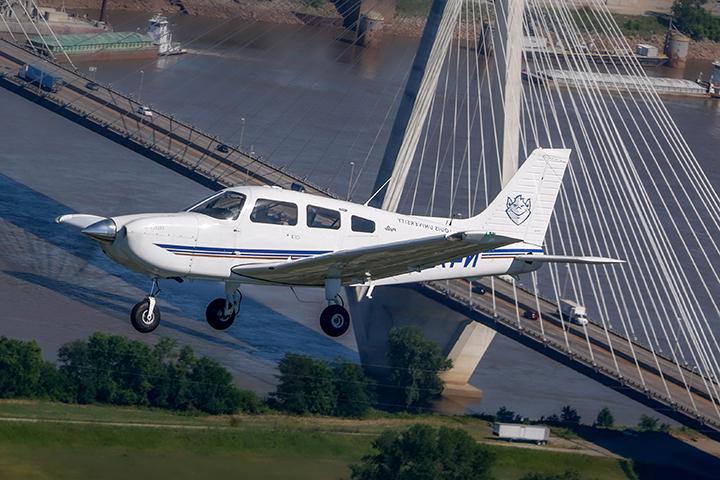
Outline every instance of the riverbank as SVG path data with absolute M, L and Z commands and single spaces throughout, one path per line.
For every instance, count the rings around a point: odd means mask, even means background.
M 321 0 L 124 0 L 113 2 L 112 9 L 117 10 L 170 14 L 179 13 L 190 15 L 241 21 L 252 21 L 285 24 L 319 23 L 341 25 L 341 19 L 332 3 Z M 428 11 L 429 0 L 398 0 L 396 16 L 385 23 L 384 32 L 389 35 L 407 37 L 420 37 L 425 24 L 424 14 Z M 639 43 L 649 43 L 662 49 L 664 38 L 659 29 L 653 28 L 634 33 L 632 28 L 654 22 L 648 17 L 617 15 L 618 24 L 625 32 L 629 44 L 633 46 Z M 704 41 L 691 41 L 688 58 L 711 61 L 720 59 L 720 42 Z M 45 0 L 41 4 L 58 8 L 64 7 L 69 10 L 98 10 L 98 0 Z

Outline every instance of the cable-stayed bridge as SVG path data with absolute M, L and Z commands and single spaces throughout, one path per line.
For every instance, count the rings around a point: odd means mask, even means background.
M 468 216 L 481 211 L 520 161 L 536 146 L 573 148 L 574 156 L 545 246 L 547 253 L 608 255 L 629 260 L 627 267 L 590 270 L 585 267 L 549 265 L 527 279 L 480 279 L 487 293 L 478 295 L 466 280 L 418 286 L 416 291 L 465 317 L 443 343 L 450 352 L 471 326 L 484 325 L 518 341 L 673 418 L 718 437 L 720 426 L 716 329 L 718 282 L 717 269 L 718 197 L 614 23 L 599 1 L 592 12 L 579 15 L 561 1 L 437 2 L 434 6 L 414 65 L 419 72 L 408 84 L 378 178 L 385 207 L 423 215 Z M 109 88 L 88 89 L 89 79 L 68 68 L 45 59 L 13 42 L 0 43 L 2 86 L 213 188 L 247 182 L 305 189 L 311 193 L 330 194 L 303 179 L 230 146 L 227 153 L 218 150 L 223 141 L 156 110 L 151 118 L 139 113 L 140 102 Z M 19 66 L 33 62 L 62 77 L 66 86 L 50 93 L 15 77 Z M 568 91 L 550 84 L 520 82 L 522 68 L 537 71 L 561 68 L 576 71 L 574 89 Z M 585 327 L 573 324 L 556 309 L 561 298 L 570 298 L 588 307 L 591 323 Z M 594 71 L 630 75 L 637 79 L 633 93 L 593 81 Z M 616 64 L 595 65 L 584 52 L 593 44 L 624 59 Z M 354 315 L 357 329 L 366 327 L 361 307 Z M 540 313 L 537 321 L 522 318 L 526 308 Z M 365 362 L 363 336 L 359 331 L 359 350 Z M 454 358 L 460 365 L 466 352 Z M 373 305 L 367 298 L 357 305 Z

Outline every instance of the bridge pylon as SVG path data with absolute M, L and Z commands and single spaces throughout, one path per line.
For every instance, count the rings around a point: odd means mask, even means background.
M 359 299 L 363 292 L 349 292 L 359 352 L 363 365 L 376 375 L 382 376 L 387 369 L 387 340 L 389 332 L 394 327 L 412 325 L 420 327 L 426 337 L 438 343 L 453 362 L 453 368 L 442 375 L 447 386 L 443 397 L 459 400 L 460 406 L 468 399 L 478 399 L 480 391 L 469 384 L 469 380 L 491 343 L 496 333 L 492 328 L 472 321 L 411 289 L 398 287 L 384 287 L 377 290 L 372 299 Z M 461 0 L 434 0 L 418 48 L 375 183 L 373 205 L 391 211 L 397 210 L 437 86 L 441 70 L 454 35 L 462 4 Z M 497 21 L 493 41 L 498 61 L 504 68 L 502 104 L 497 110 L 503 113 L 503 184 L 513 175 L 518 167 L 520 102 L 522 90 L 520 84 L 523 0 L 497 0 Z

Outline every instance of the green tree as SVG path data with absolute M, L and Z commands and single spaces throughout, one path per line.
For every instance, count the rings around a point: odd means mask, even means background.
M 241 396 L 239 391 L 232 383 L 231 374 L 223 367 L 215 361 L 205 356 L 196 361 L 189 376 L 190 388 L 190 396 L 193 406 L 199 410 L 212 414 L 227 414 L 234 413 L 239 409 L 241 402 Z
M 642 414 L 638 426 L 639 429 L 645 431 L 654 431 L 658 429 L 659 423 L 659 419 L 648 415 Z
M 28 342 L 7 338 L 3 336 L 0 340 L 0 397 L 4 398 L 25 397 L 32 397 L 44 394 L 41 380 L 46 364 L 42 359 L 41 350 L 37 342 L 33 341 Z
M 452 366 L 452 362 L 443 355 L 438 345 L 424 338 L 421 330 L 415 327 L 404 327 L 391 330 L 388 342 L 388 357 L 390 368 L 389 382 L 392 386 L 393 402 L 403 406 L 409 410 L 418 410 L 429 406 L 433 400 L 439 397 L 443 390 L 444 384 L 438 373 L 448 370 Z
M 508 409 L 504 406 L 501 406 L 496 413 L 495 416 L 496 421 L 501 422 L 513 422 L 518 423 L 522 421 L 522 418 L 513 411 Z
M 332 368 L 334 388 L 336 394 L 335 411 L 335 415 L 346 417 L 361 417 L 367 414 L 372 405 L 371 383 L 362 368 L 358 365 L 351 362 L 339 360 L 333 363 Z
M 275 402 L 279 408 L 293 413 L 306 414 L 332 415 L 336 408 L 336 394 L 333 373 L 327 362 L 302 355 L 289 353 L 283 357 L 278 366 L 280 373 L 278 386 L 274 396 Z
M 230 373 L 216 361 L 206 357 L 196 358 L 191 348 L 186 346 L 178 351 L 177 344 L 173 340 L 162 339 L 152 348 L 140 342 L 126 339 L 122 337 L 95 333 L 86 341 L 71 342 L 61 347 L 58 354 L 60 365 L 59 374 L 66 400 L 81 403 L 99 402 L 121 405 L 143 405 L 180 410 L 197 410 L 213 414 L 232 413 L 242 410 L 252 412 L 257 411 L 261 408 L 259 399 L 251 392 L 239 390 L 233 385 Z
M 614 424 L 614 417 L 608 407 L 603 407 L 599 412 L 596 419 L 595 424 L 597 427 L 606 428 L 611 428 Z
M 95 333 L 86 341 L 75 341 L 61 347 L 58 354 L 61 365 L 60 370 L 65 377 L 71 394 L 78 403 L 98 402 L 122 405 L 150 405 L 148 394 L 152 387 L 152 380 L 159 370 L 156 359 L 152 356 L 150 347 L 140 342 L 132 341 L 120 336 Z
M 696 40 L 700 40 L 708 38 L 714 41 L 720 40 L 720 19 L 712 16 L 704 7 L 706 0 L 675 0 L 672 9 L 673 21 L 676 28 Z
M 569 405 L 567 405 L 562 408 L 560 418 L 561 422 L 565 424 L 572 425 L 577 425 L 581 422 L 581 418 L 576 409 L 575 409 Z
M 71 400 L 68 394 L 65 379 L 52 362 L 43 362 L 41 366 L 41 371 L 36 396 L 40 398 L 65 402 L 69 402 Z
M 667 432 L 670 430 L 670 426 L 665 423 L 661 423 L 658 418 L 643 414 L 640 418 L 638 425 L 638 429 L 642 431 L 650 431 Z
M 438 430 L 428 425 L 417 424 L 404 431 L 385 431 L 372 443 L 376 452 L 362 458 L 361 464 L 351 465 L 352 480 L 481 480 L 491 478 L 489 472 L 495 457 L 487 448 L 480 445 L 464 430 L 442 427 Z

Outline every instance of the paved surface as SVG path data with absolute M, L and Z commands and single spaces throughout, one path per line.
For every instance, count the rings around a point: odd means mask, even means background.
M 554 315 L 558 308 L 548 299 L 537 299 L 529 292 L 518 289 L 518 305 L 513 301 L 514 295 L 510 283 L 497 280 L 494 310 L 492 295 L 475 296 L 468 301 L 468 283 L 464 281 L 444 282 L 419 287 L 422 291 L 442 302 L 468 313 L 470 317 L 488 323 L 500 332 L 677 420 L 712 434 L 720 434 L 720 413 L 716 403 L 707 393 L 711 388 L 710 380 L 674 363 L 672 359 L 659 356 L 638 343 L 630 341 L 593 323 L 586 328 L 565 324 Z M 87 88 L 88 79 L 60 66 L 45 62 L 44 68 L 61 77 L 67 85 L 55 93 L 42 91 L 17 78 L 17 70 L 25 63 L 37 64 L 43 60 L 6 41 L 0 41 L 0 85 L 26 97 L 136 151 L 179 170 L 208 185 L 265 184 L 292 188 L 294 184 L 300 184 L 310 193 L 329 195 L 324 189 L 310 184 L 302 179 L 231 147 L 226 153 L 218 150 L 221 140 L 174 119 L 169 115 L 154 111 L 151 118 L 138 113 L 139 103 L 104 86 L 92 91 Z M 525 308 L 537 309 L 542 313 L 540 321 L 518 320 Z

